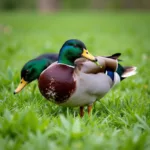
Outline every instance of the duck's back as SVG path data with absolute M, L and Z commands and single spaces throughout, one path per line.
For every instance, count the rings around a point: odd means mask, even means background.
M 51 60 L 49 61 L 54 62 L 58 60 L 58 54 L 52 53 L 46 53 L 48 54 L 43 54 L 37 57 L 36 59 L 41 59 L 45 58 Z

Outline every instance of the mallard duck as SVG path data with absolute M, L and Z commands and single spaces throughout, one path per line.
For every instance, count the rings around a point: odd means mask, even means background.
M 53 63 L 42 72 L 39 77 L 38 83 L 41 94 L 47 99 L 59 105 L 71 107 L 80 107 L 80 116 L 82 117 L 84 114 L 84 106 L 88 106 L 88 115 L 91 112 L 92 106 L 95 101 L 100 99 L 106 95 L 111 88 L 122 80 L 132 75 L 136 74 L 136 67 L 124 67 L 119 64 L 117 59 L 121 54 L 119 53 L 110 57 L 103 57 L 99 56 L 95 57 L 87 51 L 85 44 L 79 40 L 75 39 L 72 39 L 65 42 L 61 48 L 59 54 L 58 61 Z
M 54 54 L 50 53 L 51 54 L 43 54 L 33 59 L 28 61 L 23 67 L 21 71 L 21 80 L 19 85 L 14 92 L 14 94 L 16 94 L 20 92 L 26 85 L 39 78 L 40 75 L 42 71 L 48 67 L 49 65 L 58 60 L 58 54 Z

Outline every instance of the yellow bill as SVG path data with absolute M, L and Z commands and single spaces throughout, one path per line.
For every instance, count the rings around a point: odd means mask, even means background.
M 97 60 L 93 55 L 88 52 L 88 50 L 84 49 L 83 50 L 82 57 L 86 58 L 92 61 L 97 61 Z
M 95 62 L 95 64 L 99 66 L 101 69 L 102 67 L 98 61 L 97 61 L 96 57 L 95 57 L 91 54 L 87 51 L 89 50 L 83 49 L 82 57 L 86 58 L 94 62 Z
M 16 94 L 20 92 L 28 83 L 27 81 L 26 81 L 22 78 L 20 83 L 14 92 L 14 94 Z

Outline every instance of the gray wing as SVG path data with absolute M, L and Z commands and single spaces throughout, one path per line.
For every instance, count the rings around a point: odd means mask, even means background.
M 95 63 L 84 58 L 80 58 L 75 61 L 76 66 L 76 70 L 86 73 L 92 74 L 101 73 L 105 73 L 106 70 L 109 70 L 115 72 L 118 66 L 118 61 L 115 59 L 109 58 L 98 56 L 96 57 L 98 61 L 101 66 L 101 67 L 95 64 Z

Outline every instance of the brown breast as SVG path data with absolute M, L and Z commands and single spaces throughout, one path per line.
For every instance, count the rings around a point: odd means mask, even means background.
M 39 80 L 39 88 L 42 95 L 47 99 L 49 99 L 53 101 L 53 102 L 60 103 L 65 102 L 71 95 L 75 90 L 76 86 L 76 82 L 74 81 L 73 76 L 74 68 L 69 67 L 65 65 L 60 64 L 56 64 L 52 66 L 51 66 L 48 68 L 40 75 Z

